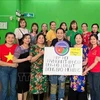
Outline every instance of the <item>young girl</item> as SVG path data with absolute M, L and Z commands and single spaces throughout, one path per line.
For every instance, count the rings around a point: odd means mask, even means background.
M 31 56 L 29 56 L 29 50 L 30 46 L 29 48 L 30 44 L 29 46 L 31 40 L 31 36 L 29 34 L 25 34 L 22 39 L 22 45 L 18 46 L 15 51 L 14 55 L 13 62 L 18 63 L 17 72 L 18 70 L 17 77 L 17 86 L 18 100 L 26 100 L 27 96 L 27 92 L 29 91 L 29 83 L 30 79 L 29 81 L 30 73 L 30 69 L 31 63 L 29 61 L 31 60 Z
M 31 63 L 31 68 L 30 83 L 30 93 L 34 95 L 33 96 L 34 100 L 38 100 L 38 95 L 40 95 L 40 100 L 44 100 L 43 97 L 44 99 L 44 94 L 47 90 L 47 76 L 43 75 L 43 58 L 44 54 L 45 40 L 45 35 L 44 37 L 43 33 L 39 33 L 37 36 L 36 41 L 36 45 L 33 45 L 30 50 L 30 55 L 32 56 Z
M 50 95 L 50 100 L 56 100 L 57 86 L 58 82 L 59 84 L 58 96 L 58 100 L 64 99 L 65 89 L 65 81 L 66 77 L 64 76 L 51 75 L 50 77 L 50 81 L 51 87 L 50 86 L 51 90 Z M 55 40 L 54 38 L 51 44 L 51 46 L 55 46 L 55 44 L 59 41 L 64 41 L 68 43 L 70 47 L 70 45 L 71 45 L 69 41 L 65 39 L 65 32 L 62 28 L 58 28 L 56 31 L 57 38 Z
M 17 46 L 15 43 L 14 45 L 15 37 L 14 33 L 10 32 L 8 32 L 5 37 L 5 44 L 1 45 L 0 48 L 0 79 L 2 87 L 2 99 L 0 100 L 8 100 L 8 94 L 7 96 L 8 92 L 8 84 L 10 85 L 10 89 L 9 87 L 10 92 L 9 96 L 9 100 L 16 100 L 16 82 L 17 78 L 16 80 L 17 72 L 17 68 L 16 70 L 17 64 L 15 63 L 13 63 L 12 59 L 13 61 L 13 58 L 14 52 Z
M 87 100 L 86 85 L 86 81 L 85 76 L 82 76 L 77 75 L 73 76 L 70 76 L 70 85 L 68 97 L 68 100 Z M 82 42 L 82 35 L 80 34 L 76 34 L 75 36 L 75 40 L 76 44 L 73 46 L 76 48 L 83 48 L 83 70 L 84 72 L 85 66 L 87 64 L 84 63 L 87 57 L 88 51 L 88 50 L 87 46 L 83 45 Z M 80 67 L 82 67 L 81 65 Z

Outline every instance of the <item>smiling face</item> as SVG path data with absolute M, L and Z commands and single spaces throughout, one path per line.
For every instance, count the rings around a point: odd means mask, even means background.
M 79 33 L 75 38 L 76 44 L 78 45 L 82 44 L 82 37 Z
M 52 22 L 50 26 L 50 27 L 52 30 L 56 30 L 56 23 L 54 22 Z
M 86 32 L 88 29 L 87 25 L 85 24 L 83 24 L 82 27 L 83 32 Z
M 92 45 L 96 45 L 98 42 L 98 40 L 93 36 L 90 37 L 90 42 Z
M 37 41 L 38 44 L 44 44 L 45 40 L 43 35 L 39 35 Z
M 63 29 L 66 31 L 67 26 L 63 23 L 61 27 Z
M 74 23 L 71 25 L 72 29 L 72 30 L 76 30 L 77 26 L 77 25 L 78 24 Z
M 5 39 L 7 44 L 12 45 L 14 42 L 15 38 L 13 34 L 8 34 L 6 38 L 7 39 Z
M 37 24 L 36 26 L 35 23 L 32 27 L 32 29 L 35 33 L 38 29 Z
M 31 40 L 31 39 L 30 35 L 28 35 L 24 37 L 23 42 L 25 44 L 29 45 Z
M 58 39 L 59 40 L 63 40 L 65 36 L 65 34 L 62 29 L 58 29 L 56 35 Z
M 26 23 L 23 19 L 20 23 L 20 27 L 23 28 L 27 27 L 26 26 Z
M 97 25 L 93 25 L 92 28 L 93 33 L 96 33 L 98 30 L 98 26 Z
M 42 31 L 45 32 L 47 31 L 47 26 L 48 25 L 44 24 L 42 26 Z

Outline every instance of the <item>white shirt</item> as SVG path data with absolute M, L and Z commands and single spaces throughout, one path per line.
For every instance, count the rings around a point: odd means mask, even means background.
M 29 34 L 29 30 L 25 28 L 16 28 L 14 32 L 15 35 L 17 39 L 21 39 L 22 38 L 24 34 Z
M 100 33 L 98 33 L 98 39 L 99 43 L 97 44 L 100 44 Z

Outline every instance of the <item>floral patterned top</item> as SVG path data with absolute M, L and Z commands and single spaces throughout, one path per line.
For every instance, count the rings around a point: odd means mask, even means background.
M 31 64 L 31 68 L 30 79 L 30 92 L 33 94 L 40 94 L 44 92 L 46 92 L 47 88 L 47 76 L 43 75 L 43 56 L 42 56 L 40 57 L 36 60 L 36 61 Z M 35 56 L 39 53 L 40 49 L 44 49 L 45 48 L 41 48 L 37 45 L 33 45 L 30 50 L 30 55 Z
M 83 92 L 85 91 L 85 76 L 81 76 L 75 75 L 76 76 L 71 76 L 70 79 L 70 86 L 74 91 Z M 87 57 L 88 53 L 88 49 L 87 46 L 83 45 L 82 49 L 83 47 L 83 62 Z M 85 67 L 83 65 L 83 71 Z
M 88 33 L 85 34 L 87 35 L 83 34 L 82 33 L 83 40 L 83 44 L 87 46 L 91 46 L 90 45 L 89 39 L 91 34 L 89 31 Z

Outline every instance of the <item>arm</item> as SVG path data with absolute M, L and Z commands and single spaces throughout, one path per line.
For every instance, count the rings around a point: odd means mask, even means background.
M 13 59 L 14 64 L 15 63 L 19 63 L 24 62 L 29 60 L 27 58 L 19 59 L 14 56 Z
M 84 66 L 87 65 L 88 61 L 88 58 L 86 58 L 86 60 L 82 62 L 83 67 Z
M 88 72 L 89 71 L 95 67 L 97 65 L 98 61 L 99 60 L 95 59 L 94 63 L 83 72 L 83 75 L 86 75 Z
M 14 33 L 16 37 L 16 42 L 19 46 L 19 41 L 18 41 L 20 34 L 18 33 L 20 33 L 18 28 L 16 28 L 14 32 Z
M 0 65 L 4 67 L 7 66 L 12 67 L 16 67 L 19 66 L 15 63 L 8 63 L 0 60 Z
M 34 62 L 40 57 L 44 54 L 44 50 L 40 50 L 38 54 L 33 57 L 32 56 L 31 63 Z
M 17 38 L 16 37 L 16 42 L 19 46 L 19 42 Z
M 52 42 L 48 40 L 47 43 L 48 47 L 49 45 L 49 48 Z
M 31 56 L 25 57 L 27 58 L 19 59 L 19 57 L 21 53 L 21 47 L 19 45 L 15 50 L 14 56 L 13 59 L 14 64 L 15 63 L 19 63 L 31 60 Z
M 46 38 L 47 44 L 50 48 L 50 46 L 52 42 L 51 37 L 52 35 L 49 31 L 46 35 Z

